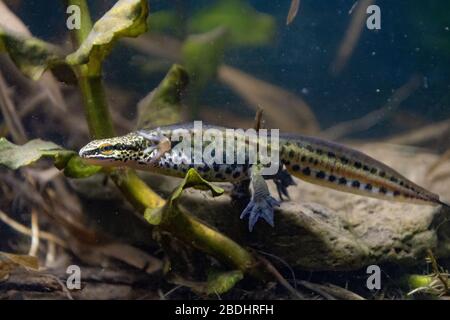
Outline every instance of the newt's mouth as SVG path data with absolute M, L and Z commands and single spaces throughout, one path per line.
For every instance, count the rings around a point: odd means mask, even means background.
M 92 148 L 88 145 L 84 146 L 86 147 L 81 148 L 79 152 L 79 156 L 82 158 L 84 163 L 91 165 L 98 165 L 105 166 L 112 163 L 114 159 L 103 156 L 105 155 L 99 154 L 96 150 Z
M 107 166 L 113 163 L 111 162 L 113 161 L 106 159 L 101 159 L 93 157 L 90 158 L 86 157 L 82 157 L 84 163 L 91 165 Z

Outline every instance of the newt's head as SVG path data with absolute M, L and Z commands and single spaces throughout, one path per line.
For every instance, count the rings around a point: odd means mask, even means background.
M 122 166 L 125 164 L 132 164 L 139 161 L 144 161 L 147 152 L 152 150 L 146 150 L 151 146 L 152 142 L 135 133 L 131 133 L 124 136 L 91 141 L 80 150 L 79 154 L 87 163 L 106 166 Z
M 148 132 L 138 131 L 123 136 L 92 141 L 85 146 L 79 151 L 79 155 L 88 163 L 97 165 L 108 166 L 114 166 L 147 167 L 156 161 L 166 152 L 170 150 L 171 144 L 169 140 L 158 131 L 152 131 Z

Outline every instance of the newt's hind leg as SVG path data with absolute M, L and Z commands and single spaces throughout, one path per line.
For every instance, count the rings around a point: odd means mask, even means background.
M 268 187 L 264 178 L 260 173 L 260 169 L 258 165 L 251 166 L 251 180 L 250 185 L 251 195 L 251 199 L 247 206 L 243 211 L 240 217 L 242 219 L 249 215 L 249 229 L 250 233 L 253 230 L 254 226 L 261 216 L 269 225 L 274 226 L 274 207 L 280 205 L 278 201 L 271 196 Z
M 283 196 L 285 196 L 289 201 L 290 197 L 287 188 L 293 185 L 297 185 L 297 183 L 293 180 L 292 176 L 286 169 L 280 168 L 280 170 L 273 176 L 269 178 L 274 180 L 274 182 L 276 186 L 280 200 L 280 201 L 284 201 Z

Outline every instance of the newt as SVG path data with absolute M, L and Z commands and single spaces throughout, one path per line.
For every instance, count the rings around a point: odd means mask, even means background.
M 232 151 L 236 157 L 240 147 L 248 147 L 253 143 L 278 153 L 279 169 L 275 174 L 263 177 L 261 163 L 251 161 L 247 154 L 241 163 L 226 163 L 225 159 L 220 158 L 208 163 L 204 161 L 193 161 L 192 153 L 177 147 L 184 140 L 179 138 L 184 134 L 191 138 L 213 128 L 226 139 L 226 128 L 217 126 L 203 126 L 200 130 L 192 123 L 174 125 L 152 129 L 142 129 L 123 136 L 91 141 L 80 150 L 79 154 L 87 163 L 105 166 L 128 167 L 174 177 L 183 177 L 190 168 L 194 168 L 204 179 L 213 182 L 229 182 L 238 186 L 250 183 L 251 199 L 241 215 L 241 220 L 249 215 L 249 230 L 252 231 L 257 221 L 261 218 L 274 227 L 274 208 L 280 205 L 279 201 L 272 197 L 265 180 L 272 179 L 276 184 L 280 199 L 283 200 L 283 195 L 288 197 L 287 187 L 295 184 L 291 175 L 308 182 L 346 192 L 385 200 L 400 201 L 421 204 L 448 206 L 435 194 L 414 183 L 387 165 L 359 151 L 340 144 L 314 137 L 290 134 L 279 134 L 277 149 L 267 139 L 262 141 L 258 135 L 257 140 L 251 140 L 248 136 L 242 137 L 237 133 L 235 140 L 237 147 Z M 212 142 L 206 140 L 201 142 L 204 149 Z M 194 145 L 188 144 L 188 151 L 193 151 Z M 214 148 L 210 151 L 213 156 L 216 150 Z

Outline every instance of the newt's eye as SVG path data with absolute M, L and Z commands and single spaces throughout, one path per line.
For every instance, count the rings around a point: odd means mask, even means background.
M 99 146 L 99 148 L 100 152 L 105 155 L 109 155 L 113 153 L 113 145 L 106 143 Z

